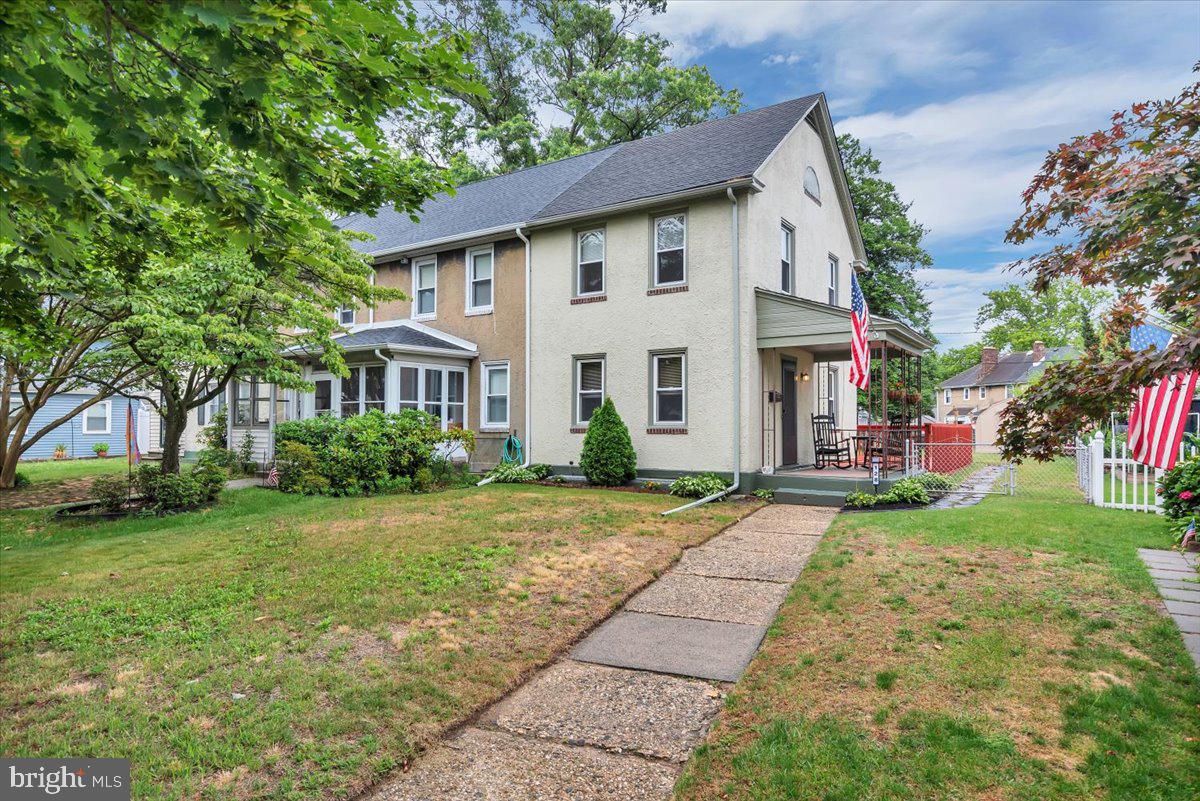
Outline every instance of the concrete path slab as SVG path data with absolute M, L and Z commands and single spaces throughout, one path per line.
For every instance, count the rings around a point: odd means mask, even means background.
M 1200 671 L 1200 634 L 1193 634 L 1185 633 L 1183 636 L 1185 647 L 1188 651 L 1196 665 L 1198 671 Z
M 686 551 L 676 568 L 680 571 L 699 575 L 791 583 L 799 576 L 808 559 L 808 555 L 795 555 L 787 556 L 744 550 L 732 547 L 718 547 L 713 544 Z
M 1156 579 L 1175 580 L 1184 580 L 1195 579 L 1197 575 L 1195 570 L 1187 569 L 1167 569 L 1152 567 L 1147 567 L 1152 578 Z
M 823 507 L 795 506 L 784 504 L 774 504 L 763 508 L 733 526 L 730 530 L 749 530 L 770 531 L 818 537 L 822 535 L 835 515 L 837 510 Z
M 1168 611 L 1173 616 L 1191 616 L 1200 618 L 1200 603 L 1172 600 L 1165 600 L 1164 602 Z
M 742 530 L 731 530 L 709 541 L 705 547 L 719 548 L 723 547 L 739 551 L 747 551 L 787 557 L 802 557 L 806 559 L 815 551 L 820 542 L 820 538 L 768 531 Z
M 788 586 L 780 583 L 701 576 L 672 570 L 634 597 L 626 606 L 627 611 L 754 625 L 769 625 L 788 592 Z
M 1157 589 L 1164 599 L 1189 602 L 1200 604 L 1200 585 L 1196 585 L 1196 589 L 1180 589 L 1158 585 Z
M 1184 590 L 1200 590 L 1200 575 L 1196 580 L 1176 579 L 1154 579 L 1154 584 L 1159 588 L 1172 588 Z
M 493 725 L 514 734 L 529 735 L 575 745 L 590 745 L 618 752 L 631 752 L 682 764 L 706 733 L 710 721 L 718 712 L 725 692 L 705 681 L 565 660 L 544 671 L 517 692 L 484 715 L 480 725 Z
M 467 729 L 417 763 L 414 769 L 381 789 L 375 798 L 387 801 L 647 801 L 668 798 L 677 775 L 678 767 L 633 756 L 613 754 L 597 749 L 566 745 L 473 728 Z
M 1200 617 L 1189 615 L 1172 615 L 1172 618 L 1182 633 L 1200 635 Z
M 754 654 L 768 627 L 630 612 L 621 612 L 611 618 L 575 648 L 571 655 L 576 660 L 620 667 L 723 681 L 737 681 Z

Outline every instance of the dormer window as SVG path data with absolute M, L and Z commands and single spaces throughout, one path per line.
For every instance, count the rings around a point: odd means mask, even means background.
M 806 194 L 815 201 L 820 203 L 821 199 L 819 180 L 815 171 L 811 166 L 805 168 L 803 187 Z

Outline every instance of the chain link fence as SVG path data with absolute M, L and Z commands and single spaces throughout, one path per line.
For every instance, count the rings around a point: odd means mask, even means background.
M 1080 504 L 1087 503 L 1082 487 L 1088 484 L 1080 479 L 1080 461 L 1087 461 L 1086 450 L 1068 446 L 1058 457 L 1046 462 L 1029 460 L 1016 464 L 1004 459 L 998 446 L 990 443 L 955 442 L 951 443 L 912 443 L 906 459 L 906 475 L 913 476 L 922 473 L 933 473 L 946 479 L 934 493 L 947 496 L 964 495 L 983 497 L 995 495 L 1031 497 L 1058 502 Z

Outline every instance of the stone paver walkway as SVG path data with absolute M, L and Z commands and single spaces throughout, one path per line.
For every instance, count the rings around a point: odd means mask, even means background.
M 928 507 L 934 509 L 963 508 L 973 506 L 981 502 L 997 480 L 1006 472 L 1006 467 L 999 465 L 993 465 L 981 469 L 964 480 L 954 492 L 946 495 Z
M 381 787 L 374 797 L 382 801 L 657 801 L 668 798 L 683 763 L 702 740 L 729 687 L 747 667 L 791 585 L 800 574 L 837 510 L 823 507 L 772 505 L 759 510 L 700 547 L 686 551 L 678 564 L 635 597 L 566 656 L 484 713 L 478 721 L 417 762 L 410 772 Z
M 1166 609 L 1181 631 L 1186 648 L 1200 672 L 1200 575 L 1197 554 L 1166 550 L 1139 549 L 1138 554 L 1147 567 L 1150 574 L 1164 601 Z

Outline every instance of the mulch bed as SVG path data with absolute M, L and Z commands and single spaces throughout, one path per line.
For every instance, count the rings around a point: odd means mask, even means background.
M 89 499 L 91 495 L 91 486 L 97 475 L 70 479 L 50 485 L 43 484 L 0 492 L 0 510 L 12 510 L 38 508 Z
M 843 513 L 864 513 L 911 510 L 916 509 L 925 509 L 929 508 L 929 504 L 919 504 L 903 503 L 901 504 L 878 504 L 872 507 L 859 508 L 855 507 L 843 506 L 840 511 Z

